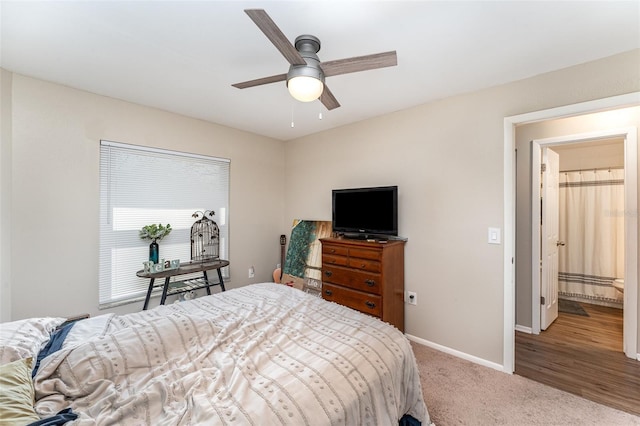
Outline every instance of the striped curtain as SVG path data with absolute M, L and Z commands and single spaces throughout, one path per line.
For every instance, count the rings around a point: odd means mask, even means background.
M 611 285 L 614 279 L 623 278 L 624 270 L 624 169 L 612 169 L 610 170 L 592 170 L 561 172 L 559 189 L 560 199 L 560 239 L 566 243 L 559 251 L 559 296 L 570 299 L 611 306 L 622 306 L 623 296 Z

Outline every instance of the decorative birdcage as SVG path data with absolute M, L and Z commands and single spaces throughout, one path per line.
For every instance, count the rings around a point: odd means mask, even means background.
M 219 258 L 219 228 L 216 222 L 209 218 L 214 216 L 215 212 L 207 209 L 204 213 L 199 211 L 196 212 L 191 216 L 197 219 L 191 228 L 191 260 L 203 262 L 210 260 L 214 260 Z

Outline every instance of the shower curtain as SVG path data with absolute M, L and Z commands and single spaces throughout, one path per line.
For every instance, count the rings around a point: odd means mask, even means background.
M 566 244 L 559 249 L 559 296 L 565 298 L 603 305 L 621 307 L 624 297 L 611 285 L 614 279 L 623 278 L 624 268 L 624 169 L 608 169 L 561 172 L 559 189 L 560 201 L 560 240 Z

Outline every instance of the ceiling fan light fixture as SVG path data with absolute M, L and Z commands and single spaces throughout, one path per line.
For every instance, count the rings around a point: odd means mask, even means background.
M 323 91 L 324 85 L 320 79 L 314 77 L 302 75 L 294 77 L 288 80 L 287 85 L 289 92 L 294 99 L 303 102 L 310 102 L 319 98 Z
M 293 45 L 263 9 L 245 9 L 245 12 L 278 50 L 290 65 L 289 72 L 234 84 L 232 86 L 240 89 L 278 82 L 286 81 L 288 89 L 292 97 L 299 101 L 309 102 L 319 98 L 321 103 L 330 111 L 341 106 L 329 88 L 325 84 L 325 76 L 332 76 L 375 69 L 398 65 L 396 51 L 391 51 L 330 61 L 321 63 L 317 55 L 321 46 L 320 40 L 313 35 L 305 34 L 298 36 Z
M 320 65 L 320 61 L 316 53 L 320 50 L 320 41 L 317 37 L 310 35 L 301 35 L 296 38 L 295 43 L 295 47 L 306 64 L 292 64 L 287 74 L 287 85 L 289 92 L 294 99 L 303 102 L 310 102 L 319 98 L 324 89 L 324 81 L 325 77 Z

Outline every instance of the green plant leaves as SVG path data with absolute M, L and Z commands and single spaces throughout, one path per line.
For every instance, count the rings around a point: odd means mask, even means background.
M 152 224 L 144 226 L 139 232 L 140 239 L 160 240 L 169 234 L 172 230 L 170 223 L 165 226 L 161 224 Z

